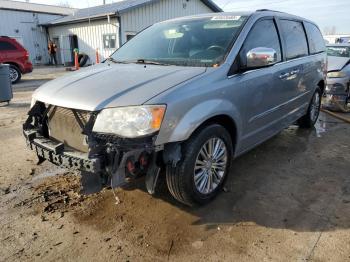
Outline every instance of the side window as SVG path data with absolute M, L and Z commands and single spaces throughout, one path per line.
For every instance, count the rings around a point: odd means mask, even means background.
M 281 50 L 280 43 L 276 27 L 272 19 L 266 19 L 257 22 L 253 27 L 249 33 L 241 50 L 240 55 L 240 61 L 242 65 L 246 65 L 246 55 L 251 49 L 259 47 L 273 48 L 277 53 L 277 61 L 281 61 Z
M 114 34 L 104 34 L 103 37 L 103 45 L 105 49 L 112 49 L 116 48 L 116 35 Z
M 6 41 L 0 41 L 0 51 L 15 50 L 16 50 L 16 47 L 12 44 Z
M 132 39 L 135 35 L 135 34 L 128 33 L 127 35 L 126 33 L 126 41 L 128 41 Z
M 282 34 L 286 48 L 286 59 L 289 60 L 308 55 L 308 47 L 306 38 L 303 26 L 301 22 L 286 20 L 281 20 Z
M 311 54 L 315 54 L 318 53 L 326 51 L 324 50 L 326 49 L 324 40 L 320 31 L 315 25 L 307 22 L 304 23 L 308 38 L 310 51 Z

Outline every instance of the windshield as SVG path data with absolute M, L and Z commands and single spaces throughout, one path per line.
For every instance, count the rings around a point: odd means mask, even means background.
M 342 46 L 327 46 L 327 53 L 329 56 L 346 57 L 350 57 L 350 47 Z
M 115 52 L 111 57 L 115 62 L 152 62 L 172 65 L 191 66 L 212 66 L 220 64 L 224 59 L 232 43 L 247 17 L 245 16 L 216 16 L 210 17 L 159 23 L 148 28 L 137 35 Z

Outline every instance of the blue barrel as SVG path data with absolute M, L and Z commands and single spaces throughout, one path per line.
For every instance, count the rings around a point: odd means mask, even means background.
M 10 79 L 10 74 L 9 65 L 5 64 L 0 64 L 0 102 L 9 102 L 13 97 L 12 89 L 12 85 Z

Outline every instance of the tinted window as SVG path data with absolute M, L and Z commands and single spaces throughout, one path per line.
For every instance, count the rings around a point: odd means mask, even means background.
M 12 44 L 6 41 L 0 41 L 0 51 L 9 50 L 16 50 L 16 47 Z
M 325 45 L 324 40 L 321 33 L 317 27 L 311 23 L 305 22 L 305 27 L 309 42 L 310 53 L 312 54 L 319 53 L 325 51 Z
M 254 48 L 261 47 L 272 48 L 276 50 L 277 54 L 277 61 L 281 61 L 281 51 L 279 39 L 275 24 L 274 24 L 273 20 L 263 20 L 257 22 L 249 33 L 249 34 L 244 44 L 240 53 L 240 60 L 242 65 L 246 65 L 246 55 L 250 50 Z
M 288 20 L 281 20 L 282 33 L 284 40 L 284 41 L 286 48 L 286 56 L 287 60 L 288 60 L 300 57 L 305 56 L 308 54 L 308 47 L 306 38 L 303 26 L 301 22 L 292 21 Z

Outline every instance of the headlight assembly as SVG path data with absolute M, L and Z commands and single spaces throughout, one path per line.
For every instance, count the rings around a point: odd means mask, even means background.
M 146 105 L 144 106 L 121 107 L 117 108 L 108 108 L 101 111 L 98 115 L 93 128 L 93 132 L 108 133 L 112 133 L 122 137 L 133 138 L 148 135 L 153 133 L 159 130 L 165 113 L 166 105 Z
M 333 72 L 329 72 L 327 75 L 328 78 L 339 78 L 346 77 L 346 74 L 344 72 L 340 71 L 335 71 Z

